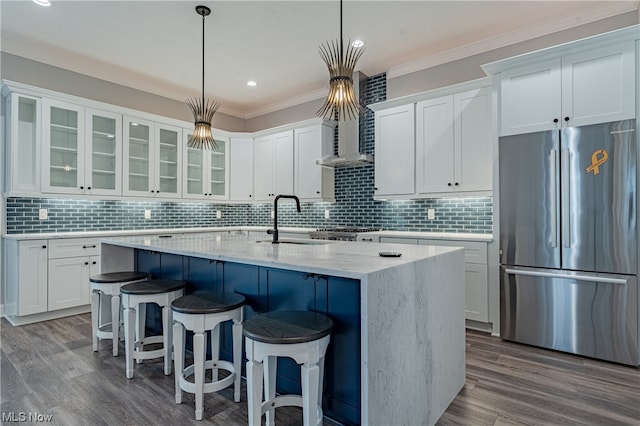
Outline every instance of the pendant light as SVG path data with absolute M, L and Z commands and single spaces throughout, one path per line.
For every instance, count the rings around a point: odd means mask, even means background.
M 353 72 L 357 62 L 364 51 L 364 47 L 354 47 L 350 39 L 345 52 L 343 44 L 342 27 L 342 17 L 343 13 L 342 0 L 340 0 L 340 38 L 331 42 L 327 42 L 319 46 L 319 53 L 329 69 L 330 78 L 329 87 L 329 92 L 323 106 L 318 110 L 317 115 L 321 118 L 342 121 L 358 117 L 364 110 L 360 105 L 353 88 Z
M 213 116 L 221 104 L 217 101 L 211 99 L 205 100 L 204 91 L 205 63 L 205 17 L 209 15 L 212 11 L 207 7 L 199 4 L 195 9 L 198 14 L 202 17 L 202 97 L 188 99 L 187 102 L 193 114 L 195 123 L 194 131 L 187 143 L 188 147 L 200 149 L 216 149 L 217 145 L 213 137 L 211 123 Z

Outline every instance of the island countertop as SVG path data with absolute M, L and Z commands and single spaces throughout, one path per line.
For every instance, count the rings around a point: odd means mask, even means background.
M 461 249 L 453 247 L 431 246 L 415 246 L 400 244 L 353 242 L 293 239 L 281 239 L 281 244 L 272 244 L 268 238 L 242 235 L 225 234 L 219 235 L 205 234 L 203 235 L 179 235 L 170 237 L 148 236 L 138 236 L 102 239 L 103 243 L 136 249 L 153 250 L 180 255 L 270 267 L 349 278 L 362 279 L 373 273 L 411 263 Z M 401 253 L 401 257 L 381 257 L 380 252 L 394 252 Z

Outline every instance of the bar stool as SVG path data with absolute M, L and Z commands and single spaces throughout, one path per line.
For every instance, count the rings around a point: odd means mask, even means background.
M 120 288 L 124 285 L 140 281 L 144 281 L 148 279 L 148 274 L 144 272 L 127 271 L 123 272 L 114 272 L 95 275 L 90 277 L 91 307 L 93 351 L 98 351 L 98 339 L 112 339 L 113 343 L 113 356 L 118 356 L 119 335 L 121 322 L 120 319 Z M 111 297 L 111 313 L 110 311 L 111 322 L 103 323 L 106 313 L 103 308 L 103 297 Z
M 178 405 L 182 402 L 182 391 L 195 394 L 195 414 L 196 420 L 202 420 L 203 412 L 203 393 L 217 392 L 234 384 L 234 402 L 240 402 L 241 376 L 242 327 L 244 296 L 234 293 L 221 293 L 199 292 L 181 297 L 173 301 L 171 305 L 174 322 L 173 329 L 174 341 L 175 383 L 175 400 Z M 233 321 L 233 362 L 219 360 L 219 332 L 220 324 L 230 320 Z M 194 364 L 184 367 L 185 339 L 185 330 L 193 331 L 193 348 Z M 211 360 L 206 360 L 205 331 L 211 331 Z M 218 380 L 218 369 L 229 371 L 229 375 L 222 379 Z M 212 370 L 212 381 L 206 383 L 205 376 L 207 368 Z M 186 380 L 189 376 L 193 376 L 193 381 Z
M 130 379 L 134 373 L 134 359 L 139 361 L 152 358 L 164 357 L 164 369 L 165 375 L 171 374 L 172 344 L 172 330 L 169 326 L 172 322 L 172 312 L 170 306 L 173 301 L 184 294 L 185 282 L 181 281 L 164 279 L 154 279 L 125 285 L 121 287 L 122 302 L 124 310 L 126 369 L 126 377 Z M 162 335 L 145 337 L 145 318 L 140 315 L 148 303 L 156 303 L 162 310 Z M 158 349 L 145 351 L 143 346 L 155 343 L 162 343 L 162 348 Z M 138 325 L 134 333 L 134 323 Z
M 260 426 L 262 414 L 267 414 L 266 425 L 274 425 L 275 408 L 282 406 L 297 406 L 303 409 L 303 426 L 321 425 L 323 417 L 321 406 L 324 363 L 324 359 L 333 325 L 329 317 L 319 313 L 307 311 L 275 311 L 256 316 L 246 321 L 243 326 L 243 333 L 245 337 L 246 354 L 248 361 L 246 365 L 248 409 L 249 426 Z M 275 397 L 277 356 L 284 356 L 292 358 L 301 365 L 302 395 L 285 395 Z M 264 376 L 265 400 L 262 399 L 263 370 Z

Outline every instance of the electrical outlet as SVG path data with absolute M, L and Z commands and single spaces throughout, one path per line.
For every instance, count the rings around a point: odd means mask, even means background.
M 330 217 L 330 213 L 329 209 L 325 209 L 324 212 L 324 217 L 325 219 L 329 219 Z
M 274 219 L 274 212 L 272 209 L 270 215 L 271 219 Z
M 48 209 L 44 208 L 46 209 L 39 209 L 39 219 L 42 220 L 47 220 L 48 218 Z
M 427 216 L 428 220 L 434 220 L 435 218 L 435 209 L 431 208 L 430 207 L 427 211 Z
M 217 219 L 221 219 L 222 218 L 222 214 L 221 210 L 216 210 L 216 217 Z
M 150 219 L 151 217 L 151 210 L 145 209 L 144 212 L 144 218 L 146 219 Z

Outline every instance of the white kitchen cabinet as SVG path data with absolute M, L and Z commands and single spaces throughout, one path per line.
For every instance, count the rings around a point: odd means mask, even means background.
M 6 152 L 6 161 L 5 188 L 8 194 L 36 194 L 40 192 L 41 165 L 41 99 L 14 92 L 6 92 L 6 99 Z
M 122 114 L 85 108 L 86 122 L 86 135 L 84 140 L 85 148 L 85 174 L 82 186 L 85 194 L 104 195 L 121 195 L 122 171 Z
M 89 279 L 91 275 L 98 274 L 100 269 L 99 244 L 99 239 L 91 238 L 76 238 L 72 239 L 58 239 L 49 241 L 48 264 L 48 311 L 52 311 L 86 305 L 90 304 L 90 292 Z
M 294 155 L 293 130 L 286 131 L 259 137 L 254 140 L 254 183 L 255 197 L 257 201 L 270 201 L 274 199 L 276 195 L 283 194 L 294 194 Z
M 378 239 L 382 243 L 392 243 L 401 244 L 463 247 L 465 251 L 464 257 L 465 279 L 465 319 L 470 320 L 487 323 L 489 320 L 488 287 L 487 244 L 483 242 L 472 241 L 450 240 L 417 238 L 388 236 L 382 236 Z
M 48 240 L 17 240 L 5 239 L 4 250 L 6 272 L 5 279 L 6 286 L 5 299 L 5 311 L 8 316 L 22 316 L 40 313 L 47 311 L 47 302 Z
M 190 148 L 186 146 L 187 142 L 191 135 L 191 131 L 185 131 L 184 134 L 183 146 L 185 162 L 184 186 L 183 195 L 184 198 L 215 200 L 227 200 L 229 197 L 229 157 L 228 152 L 229 138 L 213 134 L 217 146 L 214 150 Z
M 502 70 L 500 80 L 500 99 L 501 135 L 519 134 L 553 129 L 565 126 L 579 126 L 633 118 L 635 114 L 635 54 L 633 41 L 627 41 L 609 46 L 591 49 L 550 59 L 541 58 L 532 64 Z
M 457 192 L 491 191 L 491 160 L 490 117 L 491 95 L 490 88 L 487 87 L 418 102 L 416 106 L 416 189 L 419 194 L 427 194 Z
M 415 193 L 415 145 L 414 104 L 408 104 L 387 109 L 375 111 L 375 189 L 374 196 L 383 197 L 389 195 L 411 195 Z
M 84 194 L 84 154 L 84 107 L 67 102 L 49 99 L 43 99 L 43 141 L 42 162 L 43 166 L 42 187 L 42 192 L 78 194 Z
M 230 158 L 229 185 L 230 183 L 229 197 L 231 201 L 253 201 L 253 195 L 254 158 L 253 145 L 253 138 L 249 137 L 230 137 L 230 150 L 229 154 Z
M 123 195 L 148 197 L 179 198 L 182 194 L 181 178 L 182 174 L 182 128 L 129 116 L 124 116 L 123 123 Z
M 334 136 L 334 127 L 325 123 L 306 127 L 294 129 L 294 176 L 294 192 L 302 201 L 335 201 L 335 194 L 334 190 L 335 184 L 334 169 L 317 165 L 316 160 L 333 154 Z

